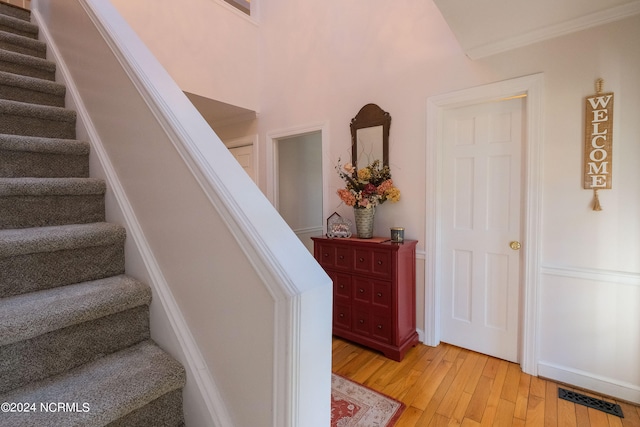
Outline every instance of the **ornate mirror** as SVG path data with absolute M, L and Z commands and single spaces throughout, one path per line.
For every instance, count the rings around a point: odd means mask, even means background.
M 357 115 L 352 119 L 350 124 L 352 140 L 352 164 L 362 167 L 378 159 L 381 160 L 383 165 L 389 165 L 389 135 L 391 119 L 390 114 L 384 111 L 376 104 L 368 104 L 361 108 Z

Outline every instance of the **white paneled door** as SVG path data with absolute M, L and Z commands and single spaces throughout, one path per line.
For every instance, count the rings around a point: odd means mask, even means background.
M 445 110 L 443 121 L 442 233 L 441 335 L 441 341 L 518 363 L 520 280 L 522 148 L 524 141 L 525 99 L 516 98 Z
M 253 166 L 254 162 L 253 155 L 253 145 L 244 146 L 229 148 L 230 151 L 239 163 L 255 183 L 255 175 Z

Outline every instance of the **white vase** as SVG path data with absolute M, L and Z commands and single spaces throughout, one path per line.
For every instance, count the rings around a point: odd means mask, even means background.
M 373 230 L 374 222 L 375 208 L 354 208 L 354 212 L 356 228 L 357 236 L 359 238 L 367 239 L 373 237 Z

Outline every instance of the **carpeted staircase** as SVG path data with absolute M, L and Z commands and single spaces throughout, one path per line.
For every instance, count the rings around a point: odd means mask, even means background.
M 182 394 L 185 378 L 184 368 L 150 340 L 149 323 L 150 288 L 125 274 L 124 245 L 126 234 L 122 226 L 105 222 L 105 182 L 89 177 L 89 144 L 75 139 L 76 113 L 65 108 L 65 87 L 55 82 L 55 64 L 46 60 L 46 46 L 37 40 L 38 28 L 30 23 L 30 12 L 0 2 L 0 405 L 0 426 L 183 426 Z

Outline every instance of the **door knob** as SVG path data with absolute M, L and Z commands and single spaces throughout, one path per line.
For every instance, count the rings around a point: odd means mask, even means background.
M 511 249 L 515 250 L 519 250 L 521 247 L 521 243 L 517 241 L 511 241 L 509 245 Z

